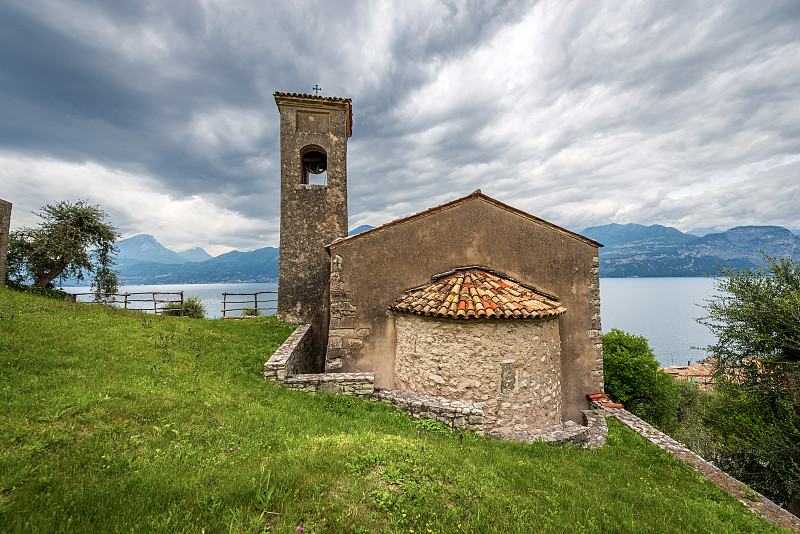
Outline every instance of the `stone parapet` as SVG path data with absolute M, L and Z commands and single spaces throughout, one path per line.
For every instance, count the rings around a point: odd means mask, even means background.
M 604 393 L 599 392 L 587 395 L 592 409 L 581 412 L 585 423 L 590 429 L 589 448 L 604 446 L 607 429 L 606 418 L 612 418 L 631 429 L 673 456 L 685 462 L 692 468 L 740 501 L 749 510 L 782 527 L 800 532 L 800 519 L 777 504 L 720 469 L 674 439 L 623 408 L 621 404 L 610 402 Z
M 309 357 L 312 342 L 311 325 L 305 324 L 298 327 L 281 346 L 275 351 L 270 359 L 264 365 L 264 375 L 266 380 L 284 384 L 291 389 L 310 392 L 324 392 L 365 397 L 371 395 L 374 390 L 374 373 L 342 373 L 298 374 L 298 367 Z
M 582 417 L 583 423 L 589 430 L 589 438 L 586 444 L 586 448 L 598 448 L 603 446 L 606 442 L 608 430 L 605 413 L 601 410 L 594 409 L 592 410 L 582 410 Z
M 800 532 L 800 519 L 763 495 L 753 490 L 746 485 L 714 465 L 669 436 L 656 429 L 646 422 L 622 408 L 606 408 L 601 411 L 605 417 L 611 417 L 644 437 L 651 442 L 677 458 L 687 463 L 694 469 L 736 498 L 748 509 L 766 519 L 777 524 L 782 527 Z
M 432 419 L 458 430 L 470 430 L 478 434 L 483 434 L 484 413 L 480 403 L 452 400 L 390 389 L 376 388 L 370 400 L 388 404 L 395 408 L 408 414 L 415 419 Z
M 283 383 L 287 377 L 297 372 L 297 367 L 311 351 L 311 325 L 305 324 L 298 327 L 281 346 L 273 354 L 264 366 L 264 375 L 266 380 Z
M 287 376 L 283 382 L 288 388 L 308 392 L 322 392 L 352 396 L 367 397 L 373 394 L 374 388 L 374 373 L 368 372 L 360 373 L 338 373 L 300 374 Z
M 589 444 L 592 432 L 590 428 L 568 420 L 568 421 L 542 429 L 518 432 L 494 432 L 487 434 L 492 437 L 502 439 L 521 441 L 528 443 L 533 443 L 539 441 L 558 445 L 571 444 L 585 446 Z

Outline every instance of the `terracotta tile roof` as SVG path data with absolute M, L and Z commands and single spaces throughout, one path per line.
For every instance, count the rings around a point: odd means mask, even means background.
M 599 242 L 568 230 L 492 198 L 483 194 L 480 189 L 464 197 L 456 199 L 441 205 L 433 207 L 417 213 L 395 220 L 351 236 L 337 239 L 325 247 L 329 249 L 343 243 L 377 233 L 383 230 L 409 221 L 417 218 L 427 216 L 439 211 L 451 208 L 471 200 L 480 199 L 496 206 L 500 208 L 560 232 L 570 237 L 584 242 L 596 247 L 604 247 Z
M 715 382 L 713 374 L 714 366 L 710 364 L 700 364 L 698 365 L 676 366 L 662 368 L 662 370 L 677 380 L 682 381 L 693 382 L 702 389 L 711 389 Z
M 587 394 L 586 397 L 591 401 L 598 402 L 602 407 L 611 408 L 623 408 L 623 405 L 619 403 L 613 403 L 604 392 L 594 392 L 596 393 Z
M 303 94 L 276 91 L 273 95 L 277 101 L 278 98 L 299 98 L 322 101 L 341 103 L 346 104 L 347 110 L 347 137 L 352 137 L 352 132 L 353 120 L 351 99 L 338 97 L 313 95 L 303 93 Z
M 312 95 L 303 93 L 303 94 L 296 93 L 282 92 L 276 92 L 272 96 L 292 97 L 301 98 L 306 98 L 320 100 L 334 101 L 339 102 L 350 103 L 353 101 L 349 98 L 346 98 L 327 96 Z
M 480 269 L 472 269 L 465 271 L 459 270 L 427 286 L 406 291 L 405 295 L 387 307 L 396 311 L 432 316 L 462 319 L 487 318 L 537 318 L 560 315 L 567 310 L 558 302 L 518 283 Z

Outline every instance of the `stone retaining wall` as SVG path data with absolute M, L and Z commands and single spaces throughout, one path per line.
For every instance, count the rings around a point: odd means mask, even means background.
M 311 325 L 305 324 L 298 327 L 289 337 L 273 354 L 264 366 L 264 375 L 266 380 L 282 383 L 293 389 L 310 392 L 315 392 L 319 391 L 356 396 L 370 396 L 374 389 L 374 373 L 341 373 L 319 374 L 297 374 L 298 369 L 310 356 L 312 338 L 311 331 Z
M 656 429 L 638 417 L 632 414 L 623 408 L 615 408 L 603 407 L 600 401 L 593 400 L 591 404 L 595 411 L 605 417 L 610 417 L 615 419 L 672 455 L 686 462 L 694 469 L 740 501 L 745 507 L 764 518 L 777 524 L 782 527 L 800 532 L 800 519 L 759 493 L 751 489 L 746 485 L 718 468 L 672 438 Z
M 283 383 L 287 377 L 297 372 L 297 368 L 300 362 L 310 353 L 311 347 L 311 325 L 305 324 L 299 326 L 289 337 L 273 354 L 264 366 L 264 375 L 267 380 Z
M 296 390 L 315 393 L 322 392 L 352 396 L 367 397 L 373 394 L 374 388 L 374 373 L 323 373 L 321 374 L 300 374 L 289 376 L 283 382 L 287 387 Z
M 458 401 L 389 389 L 382 389 L 378 388 L 371 397 L 371 400 L 388 404 L 395 408 L 408 414 L 415 419 L 432 419 L 458 430 L 470 430 L 478 434 L 483 435 L 484 413 L 480 404 L 466 401 Z

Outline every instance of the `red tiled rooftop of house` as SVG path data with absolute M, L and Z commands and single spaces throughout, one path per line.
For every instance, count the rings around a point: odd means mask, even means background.
M 559 315 L 567 310 L 557 301 L 511 280 L 477 269 L 472 269 L 467 271 L 457 271 L 425 287 L 406 291 L 408 292 L 388 307 L 395 311 L 441 317 L 465 319 L 482 318 L 539 318 Z

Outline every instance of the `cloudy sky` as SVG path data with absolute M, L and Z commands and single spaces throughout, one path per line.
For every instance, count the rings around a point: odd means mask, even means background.
M 480 190 L 490 196 L 575 231 L 612 222 L 671 225 L 682 230 L 754 224 L 800 228 L 800 2 L 740 1 L 418 1 L 136 0 L 0 0 L 0 197 L 13 202 L 12 228 L 37 224 L 32 211 L 53 201 L 86 199 L 102 206 L 125 237 L 146 232 L 176 251 L 200 245 L 213 254 L 278 245 L 279 179 L 278 114 L 272 92 L 309 92 L 318 83 L 323 95 L 353 98 L 354 132 L 348 146 L 349 226 L 380 224 Z

